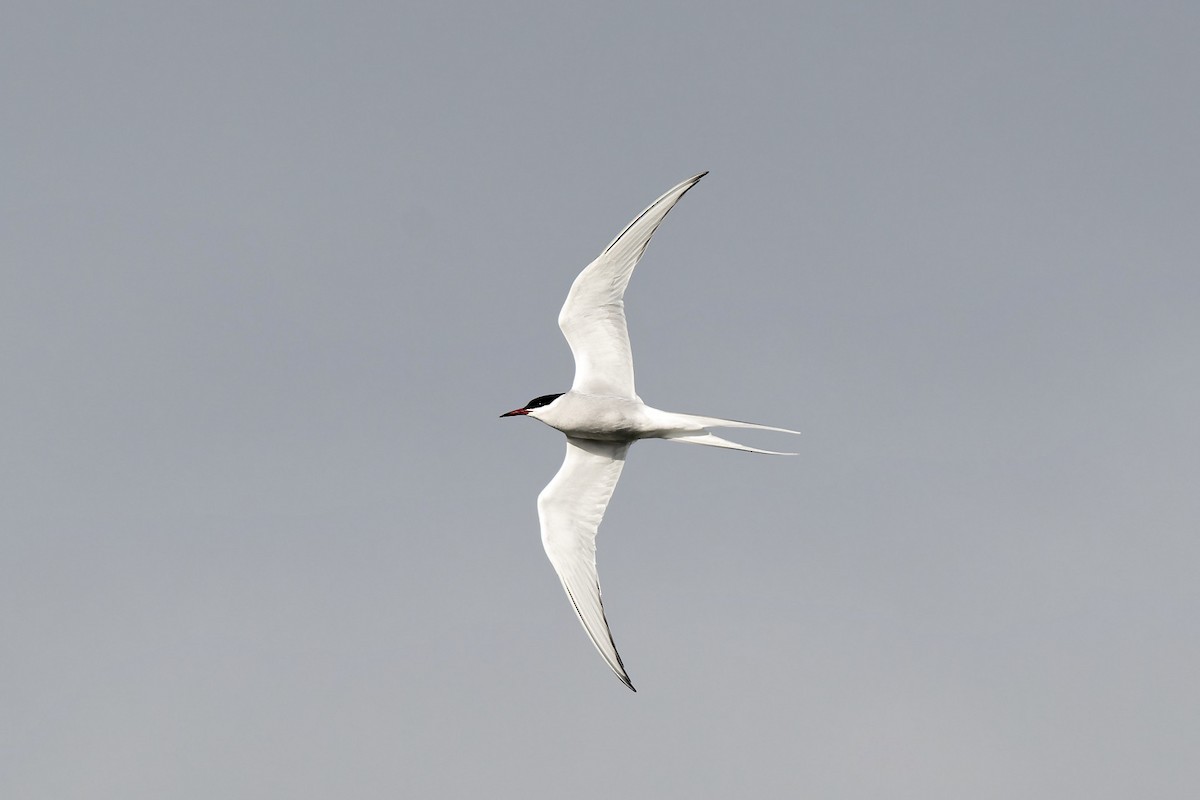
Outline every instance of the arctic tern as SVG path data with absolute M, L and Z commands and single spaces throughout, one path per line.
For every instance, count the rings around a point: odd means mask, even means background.
M 566 434 L 566 457 L 559 471 L 539 495 L 537 502 L 543 545 L 584 628 L 607 664 L 626 686 L 635 691 L 613 641 L 603 609 L 595 559 L 595 535 L 622 471 L 628 449 L 635 440 L 653 438 L 776 455 L 794 455 L 745 446 L 717 437 L 708 428 L 749 428 L 798 434 L 793 430 L 732 420 L 663 411 L 644 404 L 635 392 L 632 354 L 622 299 L 633 271 L 659 224 L 682 196 L 708 172 L 703 172 L 671 188 L 639 215 L 576 277 L 557 320 L 572 352 L 577 369 L 569 392 L 539 396 L 501 417 L 530 416 Z

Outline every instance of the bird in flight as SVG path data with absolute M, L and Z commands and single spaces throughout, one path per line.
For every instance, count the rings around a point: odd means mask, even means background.
M 629 446 L 639 439 L 654 438 L 775 455 L 795 455 L 749 447 L 717 437 L 708 428 L 751 428 L 797 434 L 793 430 L 725 419 L 662 411 L 644 404 L 635 391 L 633 360 L 622 299 L 633 271 L 659 224 L 682 196 L 708 172 L 703 172 L 671 188 L 640 214 L 576 277 L 557 320 L 572 352 L 577 370 L 570 391 L 540 396 L 501 417 L 529 416 L 566 434 L 566 457 L 559 471 L 539 495 L 537 502 L 543 546 L 588 636 L 617 677 L 636 692 L 616 648 L 603 609 L 595 559 L 595 536 L 621 473 Z

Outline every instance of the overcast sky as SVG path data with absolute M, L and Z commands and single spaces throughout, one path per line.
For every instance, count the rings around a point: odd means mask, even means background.
M 116 3 L 8 3 L 0 36 L 0 796 L 7 798 L 729 798 L 1194 798 L 1200 777 L 1200 5 L 1184 2 L 700 4 L 690 3 Z M 562 435 L 529 420 L 496 418 L 532 397 L 569 388 L 574 366 L 554 320 L 573 277 L 652 199 L 697 171 L 712 170 L 663 223 L 633 279 L 626 303 L 643 399 L 658 407 L 803 429 L 804 437 L 741 434 L 739 441 L 801 451 L 790 460 L 658 442 L 636 444 L 599 536 L 599 563 L 609 621 L 638 694 L 622 688 L 586 639 L 541 548 L 534 500 L 562 461 Z

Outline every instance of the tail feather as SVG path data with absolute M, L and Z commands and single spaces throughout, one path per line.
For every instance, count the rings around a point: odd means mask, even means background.
M 799 431 L 777 427 L 726 419 L 684 414 L 672 413 L 684 430 L 664 437 L 669 440 L 702 445 L 719 447 L 757 453 L 777 455 L 796 455 L 796 453 L 766 450 L 747 446 L 726 440 L 713 434 L 708 427 L 721 427 L 766 430 L 800 435 Z
M 751 429 L 765 430 L 800 435 L 799 431 L 754 423 L 726 419 L 683 414 L 675 414 L 704 427 L 721 427 Z
M 797 455 L 796 453 L 775 451 L 751 447 L 730 441 L 716 436 L 710 432 L 694 434 L 679 434 L 666 437 L 667 441 L 674 441 L 718 447 L 762 454 L 781 455 Z

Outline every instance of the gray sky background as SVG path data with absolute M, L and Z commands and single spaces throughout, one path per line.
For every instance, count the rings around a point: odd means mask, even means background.
M 136 3 L 9 3 L 0 30 L 0 270 L 0 494 L 0 795 L 7 798 L 649 797 L 1194 798 L 1200 782 L 1200 312 L 1200 7 L 1193 3 L 646 4 Z M 799 444 L 799 458 L 775 459 L 651 441 L 635 446 L 598 541 L 606 610 L 638 694 L 622 689 L 585 638 L 540 547 L 534 498 L 562 461 L 562 436 L 532 421 L 496 419 L 535 395 L 568 389 L 574 367 L 554 320 L 572 278 L 641 209 L 678 180 L 711 169 L 659 229 L 627 300 L 642 397 L 655 406 L 800 428 L 804 437 L 740 436 L 764 446 Z

